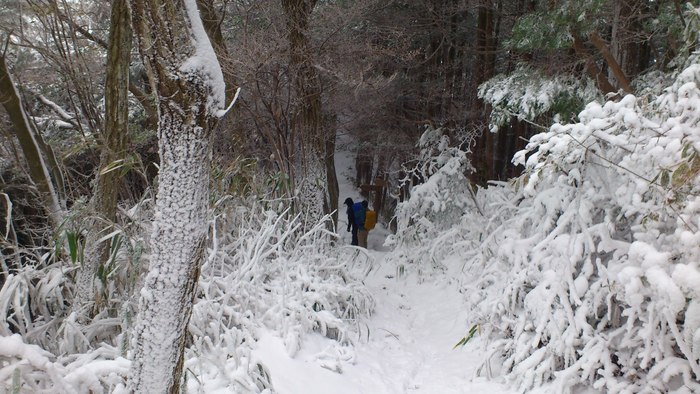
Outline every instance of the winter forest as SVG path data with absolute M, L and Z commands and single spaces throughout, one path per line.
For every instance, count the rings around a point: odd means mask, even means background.
M 239 394 L 700 393 L 700 1 L 639 0 L 0 0 L 0 393 L 234 393 Z M 351 243 L 357 224 L 346 199 L 366 202 L 379 218 L 365 248 Z

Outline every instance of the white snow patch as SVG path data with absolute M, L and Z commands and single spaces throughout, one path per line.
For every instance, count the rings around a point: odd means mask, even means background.
M 205 76 L 210 89 L 207 106 L 209 113 L 214 114 L 219 110 L 223 109 L 225 98 L 225 83 L 222 70 L 213 47 L 205 30 L 201 19 L 196 0 L 183 0 L 190 24 L 192 35 L 192 41 L 195 48 L 195 53 L 190 57 L 184 61 L 180 68 L 180 70 L 186 73 L 200 73 Z
M 366 282 L 376 301 L 377 308 L 372 318 L 360 324 L 360 337 L 355 340 L 354 351 L 340 346 L 336 342 L 316 334 L 305 336 L 301 348 L 294 358 L 288 356 L 282 339 L 270 332 L 263 332 L 252 355 L 269 369 L 275 391 L 281 394 L 355 394 L 359 393 L 388 394 L 422 393 L 427 394 L 494 393 L 510 394 L 517 392 L 503 383 L 476 376 L 476 369 L 482 361 L 481 343 L 478 335 L 465 346 L 454 348 L 456 343 L 469 332 L 469 321 L 464 310 L 458 283 L 441 278 L 424 282 L 417 277 L 395 278 L 395 268 L 384 260 L 377 269 L 371 273 Z M 382 252 L 371 252 L 379 262 L 383 259 Z

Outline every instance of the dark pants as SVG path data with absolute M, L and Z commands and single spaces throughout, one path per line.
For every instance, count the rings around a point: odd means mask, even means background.
M 351 228 L 352 234 L 352 240 L 351 245 L 357 246 L 358 244 L 358 229 L 356 226 L 352 226 L 352 230 Z

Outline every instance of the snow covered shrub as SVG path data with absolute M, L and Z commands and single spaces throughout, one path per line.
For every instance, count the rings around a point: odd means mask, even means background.
M 361 281 L 366 274 L 368 260 L 357 255 L 357 251 L 334 246 L 335 236 L 326 229 L 327 217 L 307 231 L 302 231 L 300 218 L 265 208 L 276 204 L 268 201 L 264 204 L 226 200 L 219 203 L 212 225 L 211 244 L 207 259 L 201 270 L 197 299 L 189 327 L 191 339 L 185 354 L 186 388 L 189 392 L 273 393 L 274 389 L 264 366 L 251 355 L 256 341 L 265 331 L 273 331 L 283 339 L 291 356 L 302 346 L 302 336 L 314 331 L 337 341 L 337 353 L 352 356 L 353 336 L 358 334 L 358 320 L 373 310 L 373 300 Z M 140 259 L 149 257 L 140 245 L 148 245 L 138 234 L 148 234 L 148 212 L 136 208 L 127 212 L 138 228 L 122 228 L 126 246 L 116 256 L 118 266 L 109 273 L 107 284 L 111 294 L 108 311 L 98 316 L 89 324 L 79 324 L 69 312 L 70 283 L 67 272 L 72 269 L 68 262 L 48 263 L 49 258 L 10 275 L 0 291 L 0 384 L 0 392 L 123 392 L 130 361 L 126 360 L 129 327 L 134 303 L 129 290 L 137 289 L 136 278 L 130 276 L 140 267 Z
M 8 275 L 0 290 L 0 335 L 20 334 L 24 341 L 41 346 L 45 350 L 55 353 L 81 353 L 103 341 L 111 342 L 122 330 L 122 322 L 119 317 L 121 309 L 128 297 L 125 293 L 126 287 L 121 282 L 129 272 L 127 261 L 133 259 L 135 255 L 119 251 L 115 244 L 114 253 L 107 268 L 99 273 L 103 288 L 99 295 L 105 298 L 107 307 L 89 322 L 78 323 L 75 316 L 71 314 L 71 303 L 73 295 L 73 284 L 71 277 L 79 267 L 77 262 L 65 261 L 71 259 L 72 252 L 62 251 L 59 238 L 56 251 L 36 257 L 36 261 L 25 261 L 23 265 Z M 67 249 L 74 250 L 79 247 L 76 241 L 67 241 L 73 245 Z M 77 236 L 72 233 L 65 237 L 74 240 Z M 123 241 L 123 237 L 114 235 L 119 239 Z
M 605 392 L 684 392 L 700 390 L 700 291 L 700 88 L 700 64 L 694 63 L 680 73 L 674 83 L 652 100 L 628 95 L 617 101 L 589 104 L 578 116 L 580 123 L 553 125 L 550 130 L 533 137 L 525 150 L 518 153 L 514 160 L 527 166 L 525 174 L 510 184 L 481 191 L 488 196 L 508 196 L 485 206 L 485 214 L 496 227 L 481 244 L 480 253 L 467 264 L 470 270 L 465 291 L 476 323 L 480 323 L 489 341 L 485 368 L 493 357 L 501 357 L 506 374 L 524 390 L 554 379 L 559 391 L 568 392 L 578 385 L 592 386 Z
M 450 146 L 450 141 L 442 128 L 427 127 L 418 144 L 421 151 L 417 166 L 412 173 L 417 177 L 426 181 L 413 187 L 409 199 L 399 204 L 396 211 L 397 233 L 389 239 L 389 243 L 397 245 L 394 258 L 398 261 L 420 262 L 425 260 L 435 263 L 439 257 L 435 253 L 442 248 L 424 245 L 439 237 L 444 243 L 460 235 L 457 225 L 461 223 L 462 217 L 466 211 L 476 210 L 470 182 L 465 175 L 473 170 L 463 150 Z
M 38 328 L 47 325 L 56 325 L 60 323 L 52 321 L 52 317 L 58 316 L 62 317 L 64 311 L 68 306 L 63 287 L 67 281 L 61 264 L 48 264 L 44 266 L 27 266 L 14 273 L 8 275 L 5 282 L 0 290 L 0 335 L 7 336 L 17 333 L 31 343 L 35 343 L 49 349 L 58 350 L 56 346 L 57 329 L 49 327 L 42 330 Z
M 207 261 L 202 268 L 199 286 L 200 291 L 189 327 L 194 341 L 187 351 L 185 367 L 188 372 L 188 390 L 208 392 L 223 388 L 236 393 L 271 392 L 270 381 L 263 365 L 251 358 L 251 351 L 262 330 L 273 330 L 284 340 L 288 353 L 292 356 L 300 349 L 302 335 L 314 331 L 338 341 L 338 347 L 353 343 L 351 333 L 356 332 L 358 319 L 369 314 L 373 307 L 373 300 L 361 281 L 364 267 L 354 263 L 356 256 L 333 245 L 334 235 L 326 230 L 327 217 L 305 232 L 300 231 L 302 225 L 299 216 L 290 217 L 288 213 L 263 209 L 259 204 L 239 205 L 229 202 L 223 204 L 214 224 L 213 248 Z
M 421 152 L 418 167 L 411 172 L 425 181 L 412 188 L 410 198 L 399 205 L 397 209 L 398 232 L 396 238 L 408 243 L 412 239 L 418 240 L 427 238 L 458 223 L 462 214 L 471 201 L 468 195 L 469 182 L 464 173 L 472 169 L 463 150 L 450 146 L 449 138 L 443 133 L 443 129 L 428 127 L 419 141 Z

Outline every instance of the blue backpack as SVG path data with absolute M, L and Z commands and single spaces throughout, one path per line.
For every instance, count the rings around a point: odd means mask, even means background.
M 355 219 L 355 223 L 358 227 L 359 228 L 363 228 L 365 221 L 365 216 L 366 212 L 364 207 L 363 207 L 361 202 L 358 202 L 353 204 L 352 208 Z

